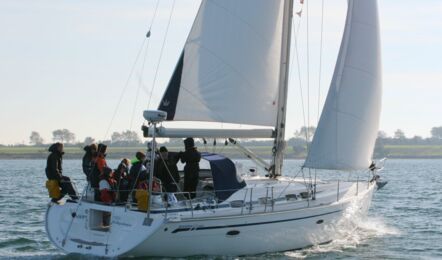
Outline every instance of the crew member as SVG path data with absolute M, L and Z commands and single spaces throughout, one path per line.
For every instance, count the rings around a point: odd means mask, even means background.
M 177 166 L 177 160 L 169 155 L 167 148 L 163 145 L 159 150 L 159 154 L 158 158 L 155 163 L 155 177 L 161 180 L 162 186 L 163 184 L 163 189 L 167 192 L 175 192 L 178 190 L 177 185 L 179 183 L 180 179 Z
M 100 176 L 103 172 L 103 169 L 108 166 L 105 158 L 106 156 L 107 145 L 100 143 L 97 148 L 97 155 L 94 162 L 93 161 L 94 166 L 90 178 L 91 186 L 94 190 L 94 200 L 96 201 L 100 201 L 100 197 L 99 186 Z
M 118 189 L 117 195 L 118 201 L 122 202 L 126 202 L 128 198 L 129 190 L 128 170 L 130 165 L 130 160 L 126 158 L 124 158 L 120 163 L 116 170 L 115 168 L 114 175 L 114 179 L 116 180 L 117 184 L 117 191 Z
M 90 175 L 91 175 L 97 154 L 97 148 L 98 150 L 97 144 L 93 143 L 89 145 L 88 145 L 83 148 L 85 152 L 85 153 L 82 159 L 82 165 L 83 171 L 86 176 L 88 181 L 90 181 Z
M 180 152 L 179 157 L 182 163 L 186 163 L 184 170 L 184 192 L 188 192 L 190 195 L 186 195 L 190 198 L 194 198 L 196 195 L 196 190 L 199 178 L 199 162 L 201 158 L 201 154 L 197 150 L 194 144 L 194 139 L 189 137 L 184 140 L 185 152 Z
M 104 169 L 103 167 L 103 172 L 100 176 L 99 188 L 101 201 L 105 203 L 110 204 L 115 201 L 116 194 L 115 193 L 115 189 L 116 183 L 114 179 L 113 178 L 113 173 L 111 168 L 107 167 L 105 167 Z
M 69 177 L 63 175 L 62 158 L 64 154 L 64 147 L 62 143 L 57 142 L 51 145 L 48 150 L 51 152 L 47 159 L 47 165 L 45 171 L 46 171 L 46 175 L 48 179 L 48 183 L 56 184 L 52 189 L 61 189 L 60 197 L 52 198 L 52 202 L 57 202 L 67 194 L 69 195 L 72 200 L 77 200 L 78 196 L 71 182 Z M 49 187 L 47 183 L 48 190 Z

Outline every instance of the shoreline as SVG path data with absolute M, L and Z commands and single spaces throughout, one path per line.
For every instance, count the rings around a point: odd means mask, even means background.
M 45 154 L 38 155 L 32 154 L 23 154 L 19 155 L 9 154 L 0 154 L 0 160 L 4 161 L 7 160 L 46 160 L 49 153 Z M 373 158 L 377 160 L 385 158 L 390 159 L 400 159 L 407 160 L 418 159 L 431 160 L 438 159 L 442 159 L 442 156 L 384 156 L 386 157 Z M 71 155 L 65 155 L 62 160 L 81 160 L 83 156 Z M 105 159 L 116 160 L 120 160 L 124 158 L 131 158 L 133 157 L 114 155 L 108 155 Z M 249 159 L 245 156 L 232 156 L 228 155 L 225 156 L 233 160 Z M 301 157 L 285 156 L 284 160 L 285 159 L 292 160 L 290 159 L 297 160 L 304 160 L 306 157 Z M 263 159 L 268 161 L 272 157 L 268 156 L 266 157 L 260 157 Z
M 395 159 L 442 159 L 442 145 L 418 145 L 414 146 L 392 145 L 386 145 L 381 152 L 375 150 L 374 157 L 376 159 L 384 158 Z M 18 147 L 0 147 L 0 160 L 21 160 L 25 159 L 34 160 L 45 160 L 49 154 L 47 147 L 23 146 Z M 111 146 L 108 149 L 107 159 L 111 159 L 134 158 L 136 151 L 141 151 L 146 152 L 146 147 L 141 146 L 129 147 L 121 147 Z M 230 146 L 220 146 L 214 147 L 198 147 L 199 152 L 209 152 L 222 154 L 232 159 L 247 159 L 247 157 L 235 148 Z M 75 160 L 82 159 L 84 152 L 81 146 L 67 146 L 65 149 L 65 154 L 63 158 L 67 160 Z M 256 155 L 264 159 L 271 159 L 271 146 L 248 146 Z M 301 160 L 306 158 L 306 150 L 299 153 L 295 153 L 292 147 L 288 146 L 285 153 L 285 159 L 296 159 Z M 183 150 L 183 147 L 170 145 L 168 148 L 170 152 L 178 152 Z

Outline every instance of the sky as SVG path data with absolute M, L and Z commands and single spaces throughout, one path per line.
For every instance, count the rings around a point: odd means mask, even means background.
M 108 139 L 113 131 L 133 130 L 138 131 L 143 122 L 142 111 L 148 107 L 151 93 L 150 108 L 156 108 L 175 66 L 199 6 L 200 0 L 174 0 L 160 0 L 155 18 L 154 12 L 158 0 L 133 0 L 129 1 L 105 0 L 0 0 L 0 123 L 0 144 L 28 144 L 31 131 L 38 131 L 47 142 L 51 142 L 52 130 L 66 128 L 76 134 L 78 142 L 89 136 L 99 140 Z M 391 1 L 379 1 L 383 63 L 383 103 L 380 128 L 391 136 L 396 129 L 402 129 L 408 138 L 416 135 L 428 137 L 432 127 L 442 125 L 442 2 L 438 0 L 417 1 L 413 0 Z M 322 0 L 309 0 L 309 11 L 307 15 L 305 5 L 302 18 L 295 17 L 294 23 L 296 28 L 300 24 L 297 32 L 302 88 L 305 94 L 308 71 L 310 95 L 309 125 L 315 125 L 329 87 L 344 26 L 347 0 L 324 0 L 324 20 L 321 77 L 319 71 Z M 288 100 L 287 137 L 292 137 L 294 132 L 304 125 L 298 76 L 298 67 L 292 62 Z M 308 21 L 309 71 L 306 67 L 307 53 L 307 16 Z M 151 37 L 146 39 L 145 34 L 151 26 Z M 294 9 L 298 10 L 302 7 L 297 3 Z M 170 19 L 169 31 L 165 32 Z M 132 77 L 128 80 L 133 67 Z

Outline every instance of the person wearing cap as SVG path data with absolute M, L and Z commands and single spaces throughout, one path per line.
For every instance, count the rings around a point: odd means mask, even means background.
M 62 143 L 57 142 L 57 143 L 52 144 L 47 151 L 51 152 L 47 159 L 47 165 L 45 170 L 48 181 L 46 185 L 50 193 L 56 194 L 56 197 L 51 196 L 53 202 L 57 202 L 67 194 L 71 197 L 72 200 L 77 200 L 78 196 L 71 182 L 69 177 L 63 175 L 62 158 L 64 154 L 64 147 Z
M 190 194 L 189 198 L 194 198 L 196 195 L 196 190 L 199 179 L 199 163 L 201 158 L 201 154 L 197 150 L 194 144 L 194 139 L 189 137 L 184 140 L 185 150 L 184 152 L 180 152 L 179 157 L 182 163 L 185 163 L 184 172 L 184 192 L 188 192 Z
M 160 178 L 163 188 L 166 192 L 175 192 L 178 190 L 177 185 L 179 183 L 180 179 L 177 166 L 177 161 L 175 158 L 171 158 L 166 147 L 162 146 L 159 150 L 159 155 L 155 163 L 155 167 L 154 174 L 159 180 Z

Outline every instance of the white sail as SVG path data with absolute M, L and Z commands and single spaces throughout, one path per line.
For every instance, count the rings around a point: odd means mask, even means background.
M 334 74 L 324 108 L 305 163 L 305 167 L 325 169 L 353 170 L 367 169 L 370 164 L 378 129 L 381 106 L 382 84 L 380 42 L 377 4 L 377 0 L 349 0 L 346 25 L 340 50 Z
M 279 79 L 280 74 L 284 0 L 203 0 L 199 11 L 185 45 L 183 53 L 158 109 L 168 112 L 168 120 L 183 121 L 202 121 L 232 123 L 269 126 L 275 127 L 277 115 Z

